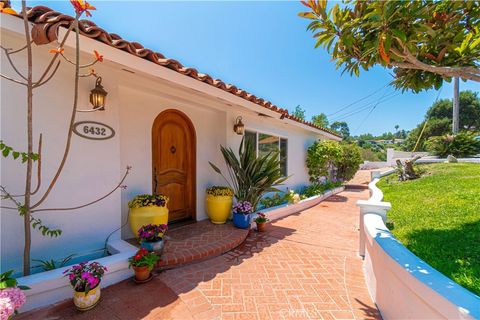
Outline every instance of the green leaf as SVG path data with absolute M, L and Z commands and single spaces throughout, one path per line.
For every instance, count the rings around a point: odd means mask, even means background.
M 7 156 L 11 153 L 9 152 L 13 149 L 12 148 L 7 146 L 3 149 L 2 153 L 4 157 L 9 157 Z
M 222 174 L 221 170 L 216 166 L 212 163 L 210 161 L 209 163 L 210 165 L 216 173 L 221 174 Z
M 15 160 L 20 156 L 20 152 L 16 151 L 14 151 L 13 153 L 12 151 L 12 155 Z
M 393 33 L 394 36 L 398 38 L 404 43 L 408 40 L 407 39 L 406 34 L 402 31 L 397 29 L 393 29 L 393 28 L 389 30 Z

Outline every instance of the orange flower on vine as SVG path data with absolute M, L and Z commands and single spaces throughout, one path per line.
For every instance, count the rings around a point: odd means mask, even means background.
M 84 11 L 85 12 L 87 17 L 90 17 L 91 15 L 92 14 L 88 11 L 91 10 L 96 10 L 96 8 L 95 7 L 90 5 L 87 1 L 79 0 L 70 0 L 71 3 L 74 8 L 74 9 L 77 14 L 77 15 L 81 15 Z
M 56 53 L 60 54 L 63 54 L 64 52 L 64 48 L 60 47 L 59 47 L 55 49 L 50 49 L 49 52 L 51 53 L 58 54 Z
M 103 55 L 100 55 L 98 51 L 94 50 L 94 54 L 97 61 L 102 62 L 103 62 Z

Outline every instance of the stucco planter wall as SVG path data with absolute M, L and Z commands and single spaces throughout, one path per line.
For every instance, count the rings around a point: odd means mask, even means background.
M 30 287 L 30 290 L 24 291 L 27 297 L 26 303 L 21 307 L 20 312 L 25 312 L 37 308 L 45 306 L 73 297 L 73 290 L 69 283 L 68 278 L 64 276 L 63 272 L 70 267 L 67 266 L 53 270 L 34 274 L 17 279 L 19 284 Z M 122 240 L 115 240 L 107 243 L 107 250 L 112 255 L 98 259 L 93 260 L 107 267 L 108 271 L 105 274 L 101 282 L 101 287 L 104 288 L 128 278 L 132 276 L 133 272 L 128 267 L 128 258 L 136 252 L 137 248 Z
M 360 208 L 360 235 L 359 252 L 365 259 L 365 274 L 367 286 L 384 319 L 480 319 L 480 297 L 465 289 L 436 270 L 411 252 L 397 240 L 385 225 L 387 212 L 391 207 L 390 203 L 383 201 L 383 193 L 376 185 L 380 177 L 393 173 L 394 169 L 382 173 L 372 172 L 373 181 L 369 185 L 371 196 L 369 200 L 360 200 L 357 204 Z
M 267 217 L 271 221 L 283 218 L 294 213 L 297 213 L 312 207 L 318 204 L 322 201 L 331 196 L 341 192 L 345 189 L 343 186 L 341 186 L 328 191 L 323 194 L 308 198 L 302 200 L 295 204 L 286 204 L 274 207 L 269 208 L 262 211 Z

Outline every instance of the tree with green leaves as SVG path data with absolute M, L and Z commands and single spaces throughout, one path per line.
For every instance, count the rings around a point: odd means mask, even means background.
M 306 110 L 300 107 L 300 105 L 297 105 L 293 111 L 290 113 L 294 116 L 302 120 L 305 120 L 305 116 Z
M 344 139 L 346 139 L 350 137 L 350 131 L 347 123 L 343 121 L 342 122 L 338 121 L 334 121 L 330 126 L 331 129 L 341 134 Z
M 308 0 L 302 2 L 310 11 L 299 13 L 300 16 L 312 20 L 307 29 L 313 32 L 316 43 L 315 47 L 323 46 L 336 62 L 337 68 L 343 67 L 343 71 L 358 76 L 361 69 L 366 71 L 377 65 L 394 70 L 394 79 L 391 84 L 396 88 L 417 92 L 432 88 L 440 88 L 444 80 L 449 81 L 454 77 L 480 82 L 479 58 L 480 54 L 480 1 L 365 1 L 361 0 L 344 1 L 344 5 L 335 4 L 327 7 L 327 0 Z
M 425 120 L 420 123 L 417 127 L 410 131 L 404 143 L 404 149 L 409 151 L 413 149 L 418 142 L 417 151 L 425 150 L 427 139 L 434 136 L 441 136 L 452 133 L 452 119 L 453 103 L 451 99 L 442 99 L 435 102 L 427 111 L 425 116 Z M 477 92 L 467 91 L 462 91 L 459 96 L 460 114 L 460 129 L 468 131 L 480 131 L 480 99 Z M 419 136 L 423 129 L 423 133 L 419 141 Z
M 320 113 L 320 114 L 312 116 L 312 117 L 311 121 L 316 125 L 321 127 L 326 128 L 329 126 L 329 122 L 327 117 L 326 114 L 322 113 Z

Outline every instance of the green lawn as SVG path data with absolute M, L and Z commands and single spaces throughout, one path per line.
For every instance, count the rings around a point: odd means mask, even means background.
M 480 164 L 456 163 L 458 164 L 434 164 L 421 166 L 427 173 L 417 180 L 402 182 L 398 182 L 395 174 L 382 178 L 378 185 L 384 193 L 384 201 L 392 202 L 392 209 L 388 213 L 389 220 L 393 222 L 392 232 L 407 248 L 438 270 L 461 285 L 480 296 Z

